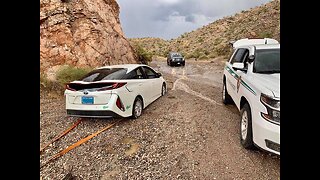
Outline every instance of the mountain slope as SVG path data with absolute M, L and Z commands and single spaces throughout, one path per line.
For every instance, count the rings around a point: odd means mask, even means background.
M 237 40 L 243 38 L 262 38 L 266 37 L 273 38 L 280 41 L 280 0 L 274 0 L 264 5 L 251 9 L 247 11 L 243 11 L 232 16 L 226 17 L 209 24 L 191 32 L 186 33 L 175 39 L 167 41 L 156 38 L 149 38 L 129 39 L 130 43 L 138 43 L 150 52 L 152 52 L 156 55 L 164 56 L 169 51 L 178 51 L 184 54 L 188 58 L 207 59 L 222 56 L 228 56 L 230 52 L 230 46 L 228 43 L 233 40 Z

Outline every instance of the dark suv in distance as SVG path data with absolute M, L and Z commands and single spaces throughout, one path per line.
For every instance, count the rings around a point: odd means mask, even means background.
M 167 57 L 167 65 L 171 66 L 174 65 L 180 65 L 185 66 L 185 60 L 183 56 L 179 53 L 175 52 L 169 52 L 168 56 Z

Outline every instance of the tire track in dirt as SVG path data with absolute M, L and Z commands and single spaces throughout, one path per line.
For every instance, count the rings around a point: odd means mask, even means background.
M 182 82 L 180 81 L 185 80 L 189 80 L 189 78 L 185 75 L 185 71 L 183 68 L 182 74 L 183 75 L 174 82 L 172 90 L 174 90 L 178 89 L 190 94 L 201 98 L 214 104 L 220 105 L 221 106 L 222 104 L 217 102 L 214 100 L 205 96 L 198 92 L 192 90 L 189 86 Z M 174 76 L 176 76 L 174 69 L 172 69 L 172 73 L 170 73 Z

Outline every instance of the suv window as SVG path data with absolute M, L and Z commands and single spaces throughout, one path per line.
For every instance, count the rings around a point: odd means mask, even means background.
M 256 52 L 256 56 L 254 61 L 253 72 L 258 73 L 268 73 L 266 74 L 273 73 L 280 73 L 280 49 L 264 49 L 260 50 L 257 50 Z
M 102 69 L 97 69 L 90 72 L 82 78 L 80 79 L 81 81 L 90 82 L 98 81 L 103 80 L 115 80 L 122 79 L 122 76 L 123 78 L 125 74 L 126 76 L 127 69 L 125 68 L 104 68 Z
M 144 79 L 144 78 L 141 68 L 139 68 L 141 67 L 137 68 L 133 70 L 129 73 L 124 76 L 123 79 Z
M 155 71 L 148 67 L 143 67 L 143 68 L 148 79 L 158 78 L 157 77 L 157 73 Z
M 243 62 L 243 57 L 246 51 L 246 49 L 241 48 L 239 49 L 238 49 L 230 62 L 230 64 L 232 64 L 236 62 Z

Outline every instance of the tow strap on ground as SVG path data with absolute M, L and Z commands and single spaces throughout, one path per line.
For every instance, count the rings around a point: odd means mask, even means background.
M 50 162 L 65 154 L 76 147 L 79 146 L 92 138 L 96 136 L 100 133 L 112 127 L 115 123 L 113 123 L 102 129 L 82 139 L 75 143 L 53 156 L 46 162 L 39 168 L 41 168 Z
M 45 147 L 40 148 L 40 155 L 42 151 L 50 145 L 64 136 L 73 129 L 80 123 L 82 119 L 80 117 L 77 122 L 72 126 L 68 129 L 66 130 L 58 136 L 55 138 L 50 142 L 44 146 Z

